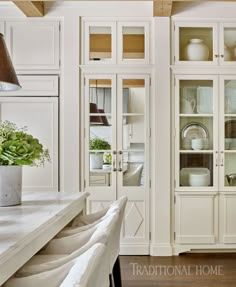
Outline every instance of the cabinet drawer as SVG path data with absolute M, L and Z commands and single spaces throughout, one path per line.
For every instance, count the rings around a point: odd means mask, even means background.
M 8 47 L 15 69 L 26 70 L 59 69 L 59 21 L 55 21 L 23 20 L 16 20 L 14 21 L 6 21 L 6 32 L 5 36 Z
M 58 76 L 33 76 L 19 75 L 18 78 L 20 84 L 22 88 L 20 90 L 8 92 L 0 92 L 0 96 L 58 96 Z
M 93 174 L 91 175 L 90 176 L 90 186 L 95 186 L 104 185 L 109 186 L 109 174 Z

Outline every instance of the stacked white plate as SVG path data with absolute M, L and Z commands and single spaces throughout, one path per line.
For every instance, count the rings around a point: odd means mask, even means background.
M 182 168 L 180 171 L 180 185 L 183 186 L 209 186 L 210 184 L 210 170 L 207 168 L 200 168 L 195 167 L 197 168 Z

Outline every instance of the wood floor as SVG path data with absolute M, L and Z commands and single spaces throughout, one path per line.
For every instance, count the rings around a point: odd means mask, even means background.
M 175 287 L 186 287 L 184 286 L 193 287 L 236 287 L 236 253 L 225 253 L 223 254 L 183 254 L 179 256 L 165 257 L 135 256 L 120 256 L 123 287 L 147 287 L 151 286 L 164 287 L 168 286 Z

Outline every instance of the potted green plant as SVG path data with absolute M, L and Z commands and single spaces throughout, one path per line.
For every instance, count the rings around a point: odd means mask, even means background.
M 90 169 L 101 169 L 103 166 L 103 155 L 105 150 L 110 150 L 111 148 L 110 144 L 106 141 L 97 137 L 90 139 L 89 145 L 90 151 L 95 151 L 91 153 L 90 154 Z
M 42 144 L 40 143 L 38 139 L 27 133 L 27 127 L 19 128 L 13 123 L 8 121 L 3 121 L 5 122 L 0 123 L 0 206 L 16 205 L 21 203 L 22 177 L 22 166 L 25 165 L 37 165 L 35 166 L 43 165 L 46 161 L 50 161 L 50 158 L 48 149 L 44 149 Z

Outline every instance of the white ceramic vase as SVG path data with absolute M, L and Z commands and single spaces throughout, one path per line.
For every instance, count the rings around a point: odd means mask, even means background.
M 6 206 L 10 206 L 17 205 L 21 204 L 22 192 L 22 166 L 0 166 L 0 205 L 1 207 Z
M 90 169 L 102 169 L 103 167 L 103 153 L 94 153 L 90 154 Z
M 185 60 L 192 61 L 207 61 L 209 57 L 209 49 L 202 39 L 190 39 L 188 44 L 185 49 Z

